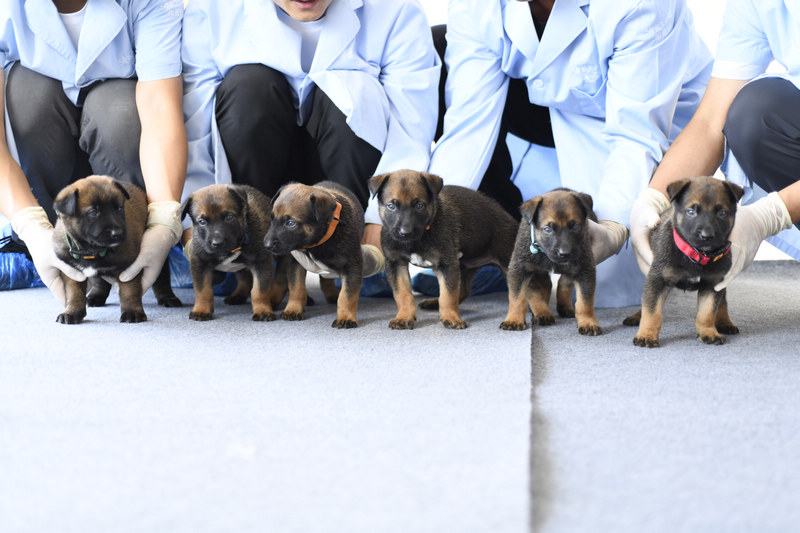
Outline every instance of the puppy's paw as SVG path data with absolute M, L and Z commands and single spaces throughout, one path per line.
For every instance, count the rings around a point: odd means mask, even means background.
M 724 334 L 737 334 L 740 332 L 738 327 L 731 323 L 725 324 L 716 324 L 716 327 L 719 333 Z
M 557 307 L 557 312 L 560 317 L 565 318 L 574 318 L 575 316 L 575 311 L 573 307 Z
M 142 322 L 147 321 L 147 317 L 144 311 L 136 310 L 130 311 L 124 311 L 121 313 L 120 320 L 121 323 L 138 323 Z
M 699 339 L 705 344 L 718 345 L 724 344 L 726 338 L 718 333 L 706 332 L 698 332 L 697 337 Z
M 578 330 L 579 334 L 589 336 L 597 336 L 602 334 L 602 328 L 597 324 L 586 324 L 578 326 Z
M 288 321 L 299 321 L 304 319 L 304 314 L 301 310 L 301 312 L 290 311 L 284 310 L 281 314 L 281 319 Z
M 191 311 L 189 315 L 189 319 L 197 321 L 208 321 L 213 318 L 213 314 L 210 312 Z
M 389 322 L 389 328 L 397 330 L 407 330 L 414 329 L 415 319 L 401 319 L 395 318 Z
M 356 328 L 358 325 L 356 320 L 346 319 L 338 319 L 338 318 L 332 322 L 332 328 L 343 329 L 347 329 Z
M 75 314 L 63 313 L 59 314 L 56 319 L 56 322 L 63 324 L 78 324 L 82 322 L 85 316 L 85 312 L 83 313 L 73 313 Z
M 89 294 L 86 299 L 88 307 L 103 307 L 106 303 L 107 295 L 99 296 Z
M 234 293 L 228 296 L 223 300 L 225 304 L 230 305 L 241 305 L 246 304 L 248 299 L 247 296 L 242 295 L 238 295 Z
M 654 338 L 643 336 L 636 336 L 633 340 L 633 344 L 637 346 L 650 348 L 659 347 L 660 345 L 658 338 Z
M 467 328 L 467 324 L 464 320 L 460 319 L 441 319 L 440 321 L 443 326 L 448 329 L 463 329 Z
M 157 301 L 158 306 L 170 308 L 182 307 L 182 303 L 180 299 L 174 295 L 170 295 L 172 296 L 167 296 L 162 298 L 158 298 Z
M 439 303 L 438 298 L 427 298 L 422 300 L 419 304 L 420 308 L 427 310 L 439 310 Z
M 532 319 L 532 323 L 536 325 L 543 326 L 555 325 L 555 317 L 550 314 L 546 315 L 534 315 Z
M 507 331 L 521 331 L 527 328 L 526 322 L 507 321 L 500 323 L 500 328 Z
M 277 320 L 277 316 L 271 312 L 264 312 L 262 313 L 254 313 L 252 316 L 252 320 L 255 321 L 268 322 Z

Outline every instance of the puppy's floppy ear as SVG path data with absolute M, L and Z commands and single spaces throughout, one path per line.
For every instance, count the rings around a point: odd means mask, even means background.
M 731 195 L 733 202 L 736 203 L 741 199 L 744 193 L 744 189 L 740 186 L 726 180 L 723 183 L 725 184 L 726 188 Z
M 316 221 L 327 221 L 331 219 L 336 208 L 336 200 L 332 196 L 325 194 L 320 195 L 313 193 L 309 196 L 311 211 Z
M 234 187 L 230 186 L 226 188 L 229 194 L 236 204 L 238 208 L 240 214 L 246 211 L 248 203 L 246 194 L 241 194 L 245 191 L 241 191 Z
M 78 216 L 78 208 L 79 192 L 77 188 L 72 192 L 64 195 L 59 194 L 54 203 L 54 208 L 57 214 L 62 214 L 66 216 Z
M 114 185 L 122 194 L 126 200 L 130 200 L 130 195 L 126 188 L 120 182 L 116 180 L 112 180 L 112 181 Z
M 379 175 L 375 176 L 368 180 L 368 185 L 372 198 L 377 196 L 389 177 L 390 177 L 390 173 L 386 173 Z
M 522 216 L 529 225 L 534 225 L 536 214 L 543 200 L 542 196 L 538 196 L 534 198 L 525 202 L 521 205 L 520 210 Z
M 274 207 L 275 203 L 286 185 L 280 187 L 271 200 L 270 205 L 271 208 Z
M 687 179 L 678 180 L 671 183 L 667 186 L 667 192 L 669 197 L 672 202 L 676 201 L 678 197 L 682 194 L 692 181 L 690 178 L 685 178 Z
M 443 180 L 441 177 L 425 172 L 420 172 L 423 183 L 430 194 L 430 198 L 435 198 L 443 188 Z
M 592 197 L 588 194 L 580 192 L 574 192 L 573 190 L 573 195 L 577 201 L 577 202 L 583 211 L 585 218 L 591 218 L 591 214 L 593 213 L 593 202 Z
M 191 212 L 193 201 L 193 195 L 190 195 L 186 200 L 183 205 L 181 209 L 181 221 L 188 215 L 194 224 L 194 218 Z

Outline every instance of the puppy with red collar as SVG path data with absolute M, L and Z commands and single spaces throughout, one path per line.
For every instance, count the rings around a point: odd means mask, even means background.
M 357 327 L 357 307 L 363 272 L 363 258 L 360 243 L 364 227 L 364 211 L 354 194 L 346 188 L 334 182 L 324 181 L 311 186 L 298 183 L 285 184 L 275 195 L 272 202 L 272 222 L 263 242 L 268 251 L 278 256 L 292 254 L 297 261 L 290 261 L 288 269 L 289 299 L 281 317 L 285 320 L 302 320 L 307 300 L 307 294 L 305 282 L 306 270 L 301 265 L 314 265 L 316 272 L 328 277 L 339 277 L 342 281 L 342 287 L 337 300 L 337 315 L 331 326 L 340 329 Z M 328 300 L 331 283 L 322 289 Z M 323 272 L 316 271 L 324 265 Z
M 639 329 L 633 341 L 636 346 L 657 347 L 662 320 L 662 309 L 669 291 L 674 287 L 684 290 L 698 291 L 698 308 L 695 325 L 698 339 L 707 344 L 722 344 L 726 340 L 722 334 L 735 334 L 740 332 L 729 317 L 725 290 L 716 292 L 713 287 L 721 281 L 731 265 L 729 236 L 734 224 L 737 203 L 743 194 L 743 189 L 738 185 L 711 177 L 700 177 L 675 181 L 667 187 L 672 206 L 662 214 L 660 225 L 649 235 L 654 258 L 645 280 L 641 311 L 625 319 L 625 325 L 638 325 Z

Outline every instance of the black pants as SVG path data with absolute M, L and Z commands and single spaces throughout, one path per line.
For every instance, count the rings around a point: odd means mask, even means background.
M 520 218 L 519 208 L 522 201 L 521 193 L 511 180 L 513 169 L 511 157 L 505 140 L 508 133 L 534 144 L 549 147 L 555 147 L 550 119 L 549 108 L 530 103 L 526 84 L 524 79 L 510 79 L 507 96 L 496 146 L 488 167 L 480 184 L 479 189 L 499 201 L 504 208 L 516 218 Z M 443 62 L 440 84 L 439 122 L 437 129 L 436 140 L 441 135 L 445 108 L 444 89 L 447 71 L 443 61 L 446 48 L 446 25 L 432 27 L 434 45 Z
M 313 94 L 310 115 L 305 124 L 299 126 L 291 87 L 282 73 L 260 64 L 245 64 L 232 68 L 217 89 L 216 119 L 222 142 L 227 155 L 234 182 L 250 185 L 271 196 L 284 184 L 290 181 L 312 184 L 323 179 L 334 181 L 350 189 L 365 207 L 369 198 L 367 181 L 373 175 L 382 153 L 354 134 L 346 122 L 346 117 L 320 89 L 316 88 Z
M 747 176 L 767 192 L 779 191 L 800 179 L 800 90 L 791 82 L 782 78 L 764 78 L 749 83 L 743 87 L 734 100 L 728 113 L 724 133 L 729 147 Z M 800 223 L 794 224 L 800 229 Z
M 144 187 L 139 157 L 139 142 L 141 128 L 135 100 L 136 79 L 113 79 L 97 83 L 81 92 L 82 107 L 76 106 L 65 95 L 60 81 L 41 75 L 16 63 L 12 68 L 8 77 L 6 89 L 7 108 L 22 169 L 37 201 L 45 210 L 51 221 L 55 222 L 53 200 L 60 190 L 73 181 L 91 174 L 103 174 Z

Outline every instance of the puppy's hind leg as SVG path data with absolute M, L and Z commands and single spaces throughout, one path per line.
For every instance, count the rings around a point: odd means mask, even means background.
M 249 270 L 244 269 L 236 272 L 237 285 L 233 292 L 223 300 L 226 305 L 242 305 L 246 303 L 253 287 L 253 276 Z
M 182 307 L 182 302 L 174 293 L 171 286 L 171 279 L 169 261 L 169 256 L 165 260 L 161 270 L 152 287 L 153 292 L 156 298 L 158 305 L 164 307 Z
M 458 263 L 455 264 L 442 265 L 436 271 L 437 278 L 439 283 L 440 293 L 438 302 L 439 306 L 440 322 L 445 328 L 452 329 L 463 329 L 467 327 L 467 323 L 461 318 L 459 310 L 460 278 L 460 267 Z
M 721 295 L 716 314 L 715 325 L 718 331 L 723 334 L 739 334 L 739 329 L 732 321 L 728 312 L 726 290 L 724 290 L 720 291 Z
M 100 307 L 104 306 L 110 293 L 111 287 L 112 285 L 97 275 L 96 277 L 90 278 L 88 293 L 86 299 L 87 305 L 90 307 Z

